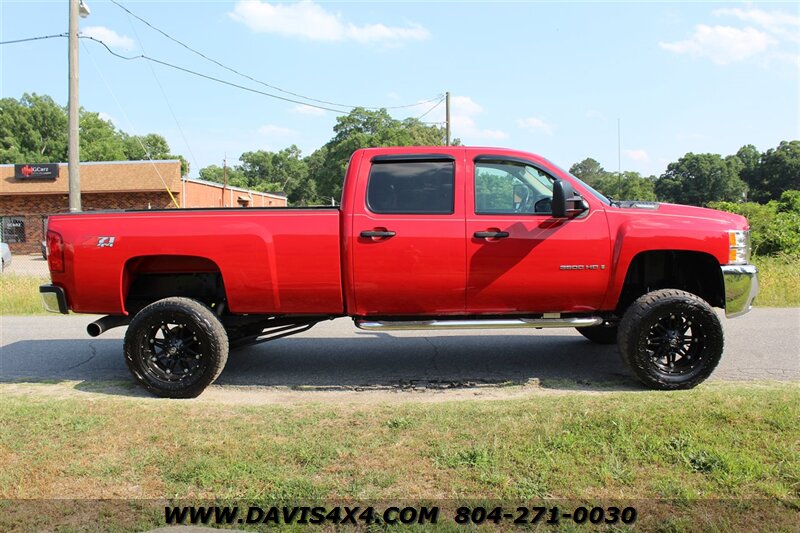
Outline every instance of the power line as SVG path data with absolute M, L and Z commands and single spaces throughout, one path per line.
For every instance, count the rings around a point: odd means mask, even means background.
M 135 129 L 124 108 L 120 103 L 116 95 L 95 61 L 89 49 L 84 44 L 84 50 L 88 53 L 93 65 L 98 72 L 102 81 L 106 86 L 118 107 L 122 112 L 125 119 L 128 123 L 129 127 L 134 130 L 134 137 L 142 149 L 165 188 L 168 194 L 176 208 L 181 208 L 154 161 L 149 149 L 144 144 L 140 136 L 135 134 Z
M 420 120 L 431 112 L 439 106 L 446 99 L 442 96 L 433 106 L 418 117 L 417 116 L 417 120 Z
M 210 57 L 172 36 L 131 11 L 116 0 L 109 0 L 115 5 L 163 36 L 204 59 L 222 68 L 256 83 L 280 92 L 286 94 L 309 101 L 332 106 L 343 107 L 352 109 L 358 107 L 375 110 L 380 109 L 398 109 L 415 107 L 435 100 L 443 96 L 439 95 L 430 99 L 412 104 L 386 107 L 379 107 L 359 106 L 339 103 L 313 98 L 272 85 L 252 77 L 228 66 Z
M 147 63 L 152 75 L 156 82 L 166 103 L 172 117 L 191 156 L 193 162 L 197 167 L 197 160 L 195 155 L 172 107 L 163 86 L 160 81 L 151 63 Z M 131 21 L 129 16 L 128 20 L 131 27 L 142 51 L 145 52 L 144 46 L 132 21 Z
M 304 99 L 308 101 L 302 101 L 273 94 L 208 75 L 142 54 L 135 56 L 125 56 L 114 51 L 102 40 L 86 35 L 78 35 L 82 39 L 88 39 L 99 43 L 112 55 L 128 61 L 141 59 L 155 63 L 206 79 L 254 93 L 289 102 L 307 106 L 336 113 L 344 113 L 348 111 L 310 103 L 309 101 L 315 101 L 331 105 L 353 109 L 359 107 L 366 109 L 397 109 L 414 107 L 437 100 L 436 104 L 419 118 L 423 117 L 444 101 L 442 95 L 438 95 L 434 98 L 407 105 L 378 108 L 366 106 L 354 106 L 334 103 L 303 96 L 265 83 L 241 73 L 209 58 L 174 39 L 178 43 L 185 47 L 228 70 L 255 82 L 282 92 Z M 5 41 L 0 41 L 0 45 L 12 44 L 57 38 L 67 38 L 67 33 L 56 34 Z M 162 32 L 136 15 L 131 13 L 136 18 L 143 21 L 157 31 Z
M 129 61 L 142 59 L 206 79 L 254 93 L 259 94 L 280 100 L 298 104 L 304 105 L 338 113 L 346 113 L 343 110 L 331 108 L 277 95 L 242 85 L 205 74 L 142 54 L 135 56 L 125 56 L 113 51 L 105 42 L 96 38 L 81 34 L 79 38 L 91 40 L 100 44 L 111 54 L 121 59 Z
M 206 79 L 254 93 L 289 102 L 316 108 L 337 113 L 345 113 L 345 110 L 331 108 L 273 94 L 208 75 L 142 54 L 135 56 L 125 56 L 114 51 L 102 40 L 86 35 L 78 35 L 82 39 L 87 39 L 99 43 L 113 56 L 129 61 L 141 59 L 155 63 Z M 42 36 L 0 42 L 0 45 L 11 44 L 62 37 L 68 37 L 67 33 Z
M 63 38 L 68 36 L 68 33 L 62 33 L 60 34 L 56 34 L 44 36 L 40 36 L 34 37 L 0 42 L 0 45 L 13 44 L 33 41 L 49 39 L 56 38 Z

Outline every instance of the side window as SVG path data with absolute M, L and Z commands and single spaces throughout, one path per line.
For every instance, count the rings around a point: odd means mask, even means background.
M 480 161 L 475 163 L 475 214 L 551 214 L 553 178 L 535 167 L 522 163 L 506 161 Z
M 452 214 L 454 210 L 454 188 L 455 174 L 454 161 L 398 161 L 396 162 L 373 162 L 370 173 L 367 190 L 367 205 L 371 212 L 382 214 Z

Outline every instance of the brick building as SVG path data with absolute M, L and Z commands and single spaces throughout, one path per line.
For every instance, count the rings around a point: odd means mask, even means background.
M 181 196 L 183 200 L 180 206 L 185 208 L 204 207 L 279 207 L 288 205 L 286 197 L 280 194 L 259 192 L 236 187 L 224 186 L 218 183 L 201 180 L 183 178 Z
M 278 207 L 287 205 L 286 197 L 279 194 L 262 193 L 199 180 L 181 179 L 179 160 L 160 160 L 156 161 L 91 162 L 80 163 L 81 202 L 83 211 L 118 209 L 157 209 L 182 207 Z M 66 164 L 48 165 L 0 165 L 0 234 L 2 241 L 8 243 L 13 253 L 39 253 L 47 215 L 69 212 L 68 189 L 68 169 Z M 50 171 L 37 176 L 35 171 L 47 166 Z

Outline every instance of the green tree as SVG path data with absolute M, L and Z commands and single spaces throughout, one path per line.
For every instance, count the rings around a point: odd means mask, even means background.
M 240 158 L 240 164 L 227 169 L 228 185 L 264 192 L 285 193 L 292 204 L 305 204 L 313 202 L 316 196 L 314 190 L 314 183 L 308 180 L 308 166 L 297 146 L 293 145 L 277 152 L 272 152 L 260 150 L 243 153 Z M 199 175 L 201 179 L 223 183 L 223 169 L 215 165 L 211 165 L 200 170 Z
M 334 130 L 334 137 L 325 145 L 324 159 L 321 165 L 315 166 L 313 175 L 317 189 L 323 198 L 340 198 L 345 170 L 350 157 L 356 149 L 381 146 L 440 145 L 444 143 L 445 134 L 443 128 L 426 125 L 417 119 L 411 118 L 400 121 L 392 118 L 385 109 L 373 111 L 355 107 L 348 115 L 338 117 Z
M 228 167 L 226 170 L 216 165 L 211 165 L 199 170 L 199 178 L 203 180 L 219 183 L 225 183 L 225 174 L 227 171 L 227 179 L 228 185 L 235 186 L 241 186 L 247 182 L 240 169 L 233 167 Z
M 176 157 L 171 155 L 169 146 L 165 138 L 160 135 L 151 133 L 143 136 L 131 135 L 122 133 L 125 157 L 129 160 L 168 159 Z
M 306 163 L 308 171 L 306 182 L 306 189 L 307 194 L 301 199 L 300 203 L 305 205 L 312 204 L 323 204 L 328 205 L 332 202 L 330 198 L 323 198 L 318 191 L 318 183 L 320 183 L 318 177 L 322 175 L 323 170 L 328 154 L 328 150 L 325 145 L 315 151 L 304 159 Z
M 302 159 L 301 149 L 293 145 L 277 152 L 257 151 L 244 153 L 240 158 L 242 164 L 238 167 L 245 179 L 248 187 L 261 191 L 272 192 L 284 192 L 290 196 L 294 193 L 295 200 L 299 200 L 302 196 L 298 191 L 306 181 L 308 173 L 307 163 Z
M 176 155 L 172 154 L 168 143 L 164 137 L 160 135 L 152 133 L 141 136 L 135 135 L 131 136 L 123 132 L 120 132 L 124 147 L 125 159 L 130 160 L 138 160 L 142 161 L 151 160 L 167 160 L 178 159 L 181 163 L 181 175 L 186 176 L 189 172 L 189 162 L 181 155 Z
M 272 155 L 272 172 L 270 176 L 270 181 L 277 185 L 276 192 L 282 192 L 286 193 L 289 201 L 294 204 L 301 202 L 314 194 L 313 190 L 309 191 L 308 166 L 302 157 L 301 151 L 295 144 Z
M 612 173 L 607 173 L 596 181 L 593 187 L 604 195 L 620 200 L 656 201 L 655 186 L 655 182 L 653 177 L 642 177 L 638 172 L 628 171 L 624 171 L 620 177 Z
M 574 164 L 570 167 L 569 172 L 591 186 L 595 188 L 597 183 L 607 177 L 609 173 L 605 171 L 599 162 L 592 158 L 587 158 L 579 162 Z
M 711 202 L 710 207 L 735 213 L 745 216 L 748 220 L 750 226 L 753 251 L 754 255 L 784 255 L 795 258 L 800 257 L 800 190 L 784 191 L 779 200 L 772 200 L 765 204 L 750 202 L 739 203 L 731 202 Z
M 791 141 L 782 141 L 777 148 L 770 149 L 762 155 L 760 169 L 760 186 L 756 191 L 756 195 L 752 198 L 758 201 L 778 200 L 784 191 L 791 190 L 800 190 L 800 139 Z
M 49 96 L 25 93 L 19 100 L 12 98 L 0 99 L 0 163 L 51 162 L 63 162 L 67 160 L 68 134 L 68 122 L 67 109 L 55 103 Z M 183 174 L 188 173 L 188 162 L 180 155 L 170 155 L 169 145 L 162 136 L 155 134 L 140 136 L 131 136 L 119 130 L 109 121 L 102 119 L 98 113 L 81 109 L 79 113 L 80 161 L 140 160 L 147 159 L 146 151 L 150 152 L 153 159 L 181 159 Z
M 111 122 L 100 118 L 98 113 L 86 111 L 82 109 L 80 113 L 80 161 L 113 161 L 126 160 L 125 145 L 122 136 Z
M 724 159 L 719 154 L 698 154 L 688 153 L 677 161 L 669 164 L 666 172 L 655 182 L 655 192 L 659 199 L 672 202 L 701 206 L 713 201 L 740 201 L 746 188 L 745 184 L 738 176 L 743 167 L 743 163 L 735 155 Z
M 68 123 L 66 110 L 54 102 L 48 95 L 26 94 L 18 101 L 13 98 L 0 99 L 0 163 L 48 162 L 66 161 L 67 156 L 67 139 Z
M 748 185 L 748 198 L 752 199 L 755 191 L 761 189 L 760 178 L 760 160 L 762 155 L 754 145 L 749 144 L 742 147 L 737 151 L 736 156 L 741 162 L 743 166 L 740 172 L 739 177 Z

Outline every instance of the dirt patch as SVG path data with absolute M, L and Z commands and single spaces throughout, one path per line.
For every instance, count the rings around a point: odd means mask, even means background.
M 212 385 L 198 398 L 181 402 L 255 406 L 260 405 L 294 405 L 310 403 L 337 404 L 356 404 L 433 403 L 478 400 L 509 400 L 539 395 L 588 394 L 598 394 L 608 390 L 591 390 L 591 384 L 575 382 L 571 388 L 560 387 L 556 389 L 547 388 L 534 378 L 523 383 L 511 382 L 501 384 L 474 382 L 401 382 L 389 385 L 357 387 L 281 387 Z M 35 396 L 54 399 L 80 398 L 91 401 L 116 397 L 124 399 L 149 402 L 170 401 L 154 397 L 130 383 L 64 381 L 56 383 L 35 383 L 25 382 L 0 384 L 0 395 L 21 396 Z M 627 389 L 621 385 L 616 391 Z

